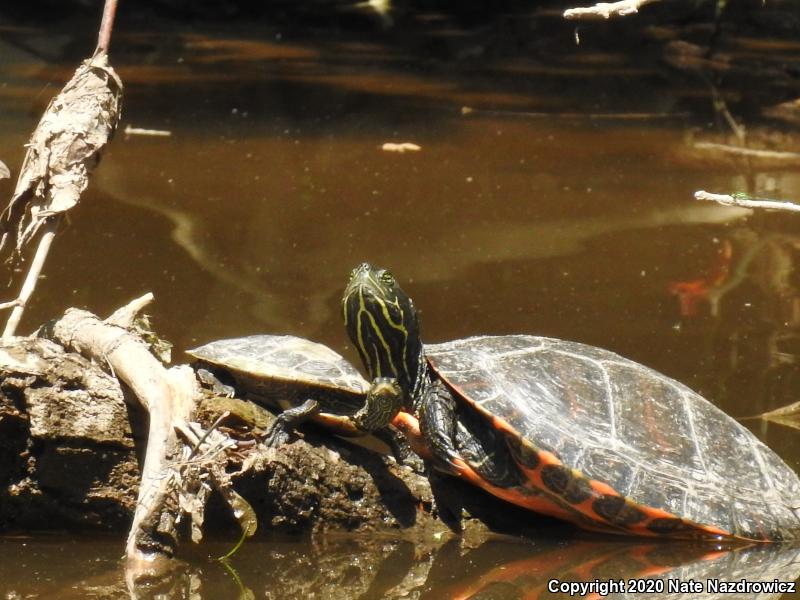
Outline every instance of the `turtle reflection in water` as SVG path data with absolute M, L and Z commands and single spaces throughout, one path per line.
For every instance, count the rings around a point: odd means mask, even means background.
M 674 600 L 730 598 L 732 593 L 723 591 L 723 584 L 737 585 L 744 581 L 759 591 L 735 594 L 737 598 L 777 599 L 795 587 L 794 581 L 800 574 L 800 547 L 788 544 L 752 544 L 719 550 L 716 544 L 667 544 L 653 543 L 622 544 L 603 541 L 537 539 L 534 545 L 492 540 L 468 551 L 438 552 L 443 558 L 429 578 L 428 587 L 434 587 L 436 580 L 447 583 L 436 590 L 437 597 L 485 600 L 578 597 L 635 600 L 670 599 Z M 454 582 L 450 575 L 455 572 L 470 573 Z
M 404 409 L 393 421 L 406 434 L 415 450 L 441 471 L 460 477 L 511 503 L 597 531 L 644 536 L 760 540 L 794 539 L 800 535 L 800 481 L 794 471 L 743 426 L 684 385 L 653 370 L 605 350 L 578 343 L 528 335 L 482 336 L 423 346 L 415 306 L 390 273 L 365 263 L 353 270 L 342 300 L 347 331 L 371 377 L 397 379 Z

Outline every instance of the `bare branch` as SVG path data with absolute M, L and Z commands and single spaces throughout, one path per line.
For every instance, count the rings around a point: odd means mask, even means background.
M 730 195 L 726 194 L 716 194 L 700 190 L 694 193 L 695 200 L 713 201 L 726 206 L 734 206 L 753 209 L 758 209 L 779 210 L 795 212 L 800 212 L 800 205 L 791 202 L 766 199 L 754 198 L 741 194 Z
M 150 291 L 142 296 L 133 300 L 126 305 L 117 310 L 105 320 L 106 323 L 128 329 L 132 327 L 137 315 L 148 305 L 154 300 L 154 296 Z
M 566 19 L 608 19 L 613 16 L 626 16 L 637 13 L 640 7 L 658 0 L 619 0 L 621 1 L 610 3 L 601 2 L 589 7 L 581 7 L 564 10 L 563 17 Z
M 114 21 L 116 13 L 117 4 L 117 0 L 105 0 L 104 9 L 101 23 L 98 34 L 98 41 L 95 53 L 108 53 Z
M 17 299 L 5 304 L 1 307 L 14 306 L 1 337 L 7 339 L 14 336 L 27 304 L 35 288 L 41 273 L 57 229 L 61 217 L 54 217 L 49 219 L 41 238 L 35 255 L 22 286 Z
M 142 128 L 134 127 L 127 125 L 124 130 L 124 134 L 127 136 L 137 135 L 142 136 L 165 137 L 170 137 L 172 134 L 172 132 L 168 130 L 162 130 Z

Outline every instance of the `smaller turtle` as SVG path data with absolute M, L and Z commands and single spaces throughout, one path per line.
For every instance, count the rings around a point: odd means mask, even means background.
M 309 419 L 322 425 L 337 434 L 350 437 L 373 434 L 388 444 L 399 462 L 407 460 L 408 452 L 402 435 L 388 426 L 402 405 L 401 389 L 395 379 L 376 377 L 370 385 L 350 363 L 337 353 L 324 345 L 294 336 L 253 335 L 246 337 L 218 340 L 187 351 L 194 358 L 202 379 L 209 381 L 203 370 L 208 369 L 214 376 L 211 380 L 218 391 L 233 391 L 227 386 L 219 387 L 217 376 L 231 380 L 238 395 L 282 411 L 265 436 L 265 444 L 276 446 L 286 442 L 290 431 L 303 421 Z

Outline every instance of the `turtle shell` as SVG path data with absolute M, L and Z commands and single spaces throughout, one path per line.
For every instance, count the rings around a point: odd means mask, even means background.
M 324 345 L 294 336 L 253 335 L 246 337 L 218 340 L 187 351 L 189 355 L 216 372 L 222 371 L 233 377 L 238 394 L 283 410 L 300 404 L 310 397 L 321 402 L 322 415 L 318 420 L 334 428 L 344 427 L 339 433 L 359 434 L 350 423 L 338 417 L 353 415 L 363 404 L 369 385 L 355 368 L 339 354 Z
M 557 507 L 549 514 L 597 523 L 600 529 L 640 535 L 715 536 L 762 540 L 800 538 L 800 479 L 789 466 L 742 425 L 684 385 L 649 368 L 605 350 L 578 343 L 540 337 L 519 336 L 477 337 L 424 346 L 430 365 L 458 396 L 487 418 L 494 428 L 502 431 L 530 489 Z M 518 494 L 505 490 L 505 497 L 522 505 L 532 492 L 524 489 Z

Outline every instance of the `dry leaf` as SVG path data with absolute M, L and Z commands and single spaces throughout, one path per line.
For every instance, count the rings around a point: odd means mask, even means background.
M 792 427 L 796 429 L 800 429 L 800 402 L 796 402 L 791 404 L 759 415 L 760 418 L 787 426 Z
M 10 178 L 11 174 L 10 170 L 1 160 L 0 162 L 0 179 Z
M 233 489 L 231 474 L 226 471 L 227 459 L 227 452 L 236 447 L 236 443 L 226 435 L 215 429 L 206 431 L 197 423 L 176 423 L 176 430 L 192 445 L 184 447 L 184 455 L 173 474 L 180 510 L 178 521 L 189 518 L 192 541 L 198 543 L 202 538 L 202 527 L 205 515 L 205 509 L 212 489 L 216 489 L 228 504 L 242 531 L 241 539 L 234 549 L 229 555 L 236 551 L 243 541 L 253 535 L 257 528 L 257 518 L 253 509 L 247 501 Z
M 17 252 L 34 236 L 46 218 L 69 210 L 79 201 L 81 193 L 87 188 L 89 175 L 99 160 L 99 153 L 112 136 L 119 120 L 122 89 L 122 83 L 108 62 L 107 54 L 99 53 L 82 64 L 62 90 L 50 103 L 27 145 L 28 150 L 11 200 L 0 217 L 0 251 L 12 236 Z
M 217 487 L 228 504 L 241 529 L 243 536 L 248 538 L 253 536 L 257 529 L 258 521 L 254 510 L 250 504 L 237 492 L 232 488 L 230 483 L 226 483 L 226 485 Z

